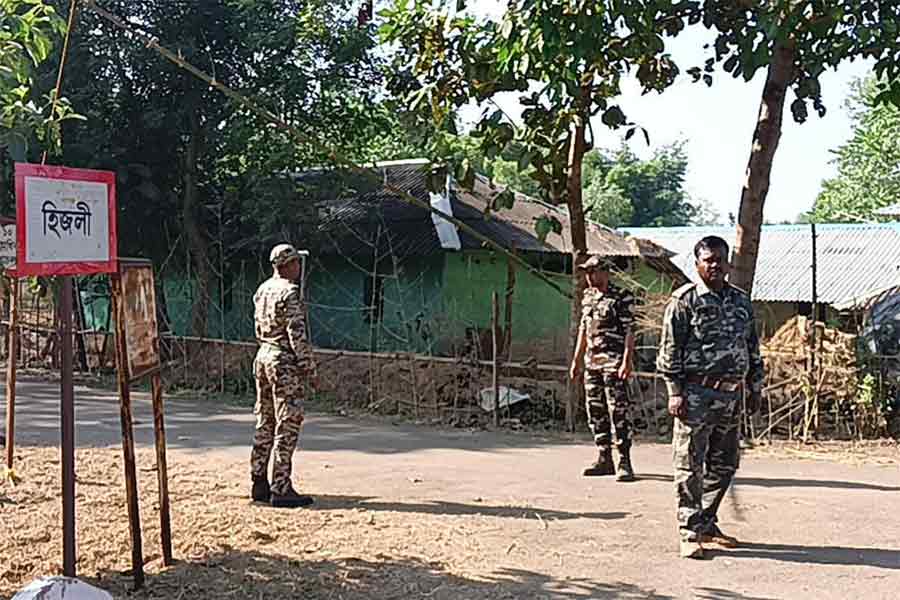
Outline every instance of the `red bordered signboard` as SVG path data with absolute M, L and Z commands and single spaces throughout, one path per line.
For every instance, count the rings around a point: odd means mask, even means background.
M 115 174 L 111 172 L 17 163 L 15 167 L 17 210 L 17 260 L 16 275 L 23 276 L 76 275 L 115 272 L 117 268 L 116 198 Z

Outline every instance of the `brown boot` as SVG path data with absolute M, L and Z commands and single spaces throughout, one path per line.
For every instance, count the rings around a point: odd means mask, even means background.
M 615 469 L 612 458 L 611 449 L 607 446 L 601 446 L 599 449 L 599 455 L 597 461 L 583 471 L 583 476 L 605 476 L 615 474 Z
M 713 524 L 704 531 L 699 537 L 701 543 L 706 544 L 715 544 L 724 548 L 735 548 L 739 546 L 739 542 L 737 538 L 728 535 L 722 532 L 720 528 L 717 525 Z

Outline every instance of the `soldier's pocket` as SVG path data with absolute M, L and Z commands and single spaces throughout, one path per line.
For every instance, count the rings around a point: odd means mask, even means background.
M 698 426 L 703 423 L 710 409 L 710 403 L 708 398 L 702 393 L 698 393 L 697 386 L 688 384 L 684 398 L 686 414 L 684 418 L 684 422 L 692 426 Z
M 281 403 L 278 409 L 280 414 L 278 416 L 280 421 L 291 422 L 297 424 L 303 423 L 304 415 L 303 402 L 302 398 L 290 398 Z

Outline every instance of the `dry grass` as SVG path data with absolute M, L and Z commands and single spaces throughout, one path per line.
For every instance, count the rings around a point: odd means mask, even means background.
M 121 467 L 121 449 L 111 448 L 77 450 L 77 540 L 79 577 L 120 597 L 183 599 L 260 598 L 487 598 L 543 597 L 550 582 L 535 583 L 516 576 L 484 575 L 483 538 L 501 537 L 505 520 L 522 517 L 521 508 L 484 506 L 484 510 L 431 510 L 425 505 L 410 509 L 357 496 L 320 496 L 314 509 L 287 511 L 250 504 L 243 480 L 246 464 L 223 463 L 189 454 L 170 453 L 170 472 L 175 566 L 163 567 L 160 554 L 156 479 L 151 451 L 138 450 L 145 566 L 148 577 L 146 589 L 133 593 L 130 569 L 131 551 Z M 57 448 L 20 448 L 16 470 L 24 477 L 17 487 L 2 481 L 0 489 L 0 598 L 7 598 L 36 577 L 61 573 L 62 539 L 59 492 L 59 460 Z
M 862 441 L 820 441 L 807 443 L 783 441 L 773 441 L 755 446 L 752 455 L 781 460 L 816 460 L 855 465 L 882 465 L 887 466 L 900 465 L 900 440 L 864 440 Z

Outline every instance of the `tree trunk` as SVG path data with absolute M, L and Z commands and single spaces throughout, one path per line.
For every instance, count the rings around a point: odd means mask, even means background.
M 204 337 L 208 334 L 209 295 L 210 283 L 210 269 L 206 241 L 197 222 L 198 202 L 197 167 L 201 143 L 199 119 L 193 110 L 189 115 L 191 133 L 186 147 L 184 159 L 182 219 L 184 231 L 193 268 L 194 280 L 198 291 L 192 307 L 191 326 L 193 336 Z
M 0 148 L 0 210 L 5 213 L 10 213 L 14 214 L 15 210 L 15 204 L 12 192 L 13 186 L 11 181 L 6 178 L 6 163 L 7 153 L 5 148 Z M 11 206 L 11 210 L 7 210 L 6 206 Z
M 754 135 L 752 148 L 741 198 L 734 253 L 734 268 L 729 281 L 736 286 L 751 292 L 756 266 L 764 206 L 769 189 L 773 161 L 781 136 L 786 93 L 793 76 L 795 52 L 791 47 L 777 46 L 770 64 L 762 96 L 758 120 Z
M 573 258 L 573 293 L 569 334 L 570 357 L 574 352 L 581 315 L 581 306 L 585 285 L 584 277 L 580 275 L 577 267 L 587 259 L 586 227 L 582 195 L 582 162 L 587 149 L 584 122 L 574 129 L 571 139 L 567 188 L 567 197 L 570 221 L 570 230 Z M 584 400 L 584 390 L 580 378 L 578 382 L 572 382 L 566 408 L 566 427 L 568 431 L 575 431 L 575 410 Z

